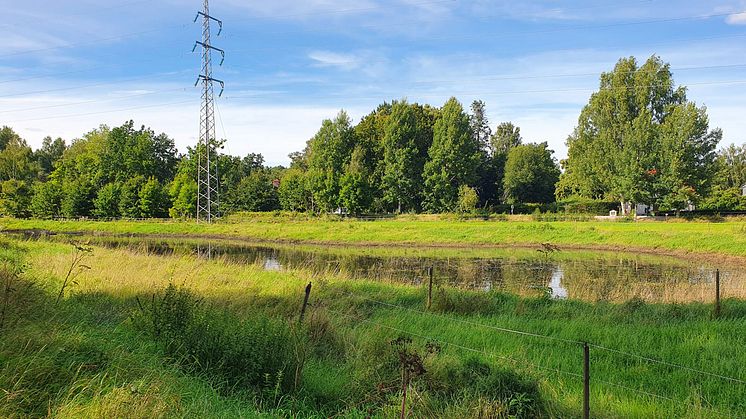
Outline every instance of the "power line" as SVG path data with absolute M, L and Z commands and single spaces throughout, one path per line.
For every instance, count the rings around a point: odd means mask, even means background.
M 66 71 L 62 72 L 41 74 L 22 78 L 4 80 L 0 80 L 0 84 L 12 83 L 14 82 L 25 81 L 44 78 L 50 78 L 56 76 L 82 73 L 108 68 L 120 68 L 124 66 L 120 63 L 118 64 L 111 64 L 95 66 L 82 69 Z M 154 62 L 161 60 L 167 57 L 160 56 L 156 58 L 138 60 L 138 64 Z M 183 55 L 179 55 L 178 59 L 184 59 Z
M 381 7 L 368 7 L 370 8 L 352 9 L 342 9 L 303 13 L 287 15 L 269 16 L 261 17 L 257 16 L 247 19 L 239 19 L 238 22 L 261 19 L 275 20 L 296 17 L 333 14 L 352 12 L 369 11 L 373 11 L 381 9 Z M 560 12 L 584 10 L 603 8 L 609 9 L 609 5 L 593 5 L 574 8 L 557 8 L 549 9 L 543 12 Z M 370 29 L 385 28 L 389 27 L 402 26 L 402 23 L 388 23 L 390 24 L 364 25 L 354 26 L 358 29 L 361 28 Z M 408 3 L 405 5 L 410 7 L 415 6 L 443 3 L 451 3 L 456 4 L 456 0 L 436 0 L 434 1 L 428 1 L 417 3 Z M 470 17 L 470 20 L 495 20 L 496 16 L 477 16 L 475 17 Z M 276 32 L 265 32 L 264 35 L 292 34 L 297 32 L 287 31 L 280 31 Z M 632 4 L 645 3 L 652 3 L 656 0 L 639 0 L 630 3 Z
M 0 98 L 15 97 L 25 96 L 42 93 L 47 93 L 80 89 L 84 88 L 108 85 L 124 82 L 140 80 L 165 76 L 171 76 L 189 72 L 192 70 L 180 70 L 182 71 L 157 73 L 140 76 L 121 79 L 114 81 L 100 82 L 69 87 L 41 90 L 35 91 L 0 95 Z
M 183 100 L 181 101 L 164 103 L 142 106 L 101 111 L 85 113 L 71 114 L 48 117 L 44 117 L 9 121 L 10 123 L 14 123 L 34 121 L 55 119 L 59 119 L 93 115 L 102 114 L 132 110 L 136 110 L 169 106 L 188 103 L 194 103 L 194 100 Z
M 97 99 L 75 102 L 67 102 L 59 104 L 39 106 L 19 109 L 3 110 L 0 113 L 14 113 L 35 110 L 69 106 L 92 103 L 98 103 L 129 99 L 135 97 L 139 97 L 162 93 L 177 91 L 186 91 L 186 88 L 176 88 L 174 89 L 169 89 L 152 91 L 141 93 L 105 99 Z
M 406 83 L 409 84 L 436 84 L 469 82 L 473 81 L 498 80 L 529 80 L 559 78 L 589 77 L 593 76 L 598 77 L 603 71 L 599 72 L 545 74 L 535 75 L 489 75 L 459 79 L 445 79 L 417 80 Z M 742 64 L 732 64 L 704 66 L 672 67 L 670 70 L 673 72 L 679 71 L 710 70 L 740 68 L 746 67 L 746 63 Z M 618 71 L 614 74 L 626 74 L 644 71 L 641 69 L 628 71 Z M 230 66 L 229 69 L 242 68 L 246 68 L 239 66 Z M 746 36 L 745 34 L 740 36 Z
M 454 96 L 464 96 L 479 95 L 486 97 L 497 95 L 531 94 L 540 93 L 556 93 L 579 92 L 596 92 L 599 88 L 569 88 L 565 89 L 546 89 L 524 90 L 502 91 L 494 91 L 484 90 L 471 92 L 467 91 L 420 92 L 410 92 L 402 94 L 381 94 L 377 96 L 356 96 L 344 93 L 323 95 L 314 95 L 315 99 L 326 98 L 324 99 L 345 98 L 356 100 L 388 100 L 392 97 L 431 97 Z M 746 83 L 746 79 L 742 80 L 737 80 L 689 83 L 687 86 L 715 85 L 738 85 Z M 256 95 L 227 96 L 226 99 L 267 98 L 273 96 L 268 94 L 254 94 Z M 623 87 L 627 89 L 658 87 L 660 85 L 650 85 L 644 86 L 637 85 Z
M 159 32 L 170 29 L 177 28 L 185 29 L 188 26 L 185 24 L 181 24 L 177 25 L 172 25 L 159 28 L 142 31 L 127 33 L 113 36 L 97 38 L 91 40 L 48 47 L 13 52 L 0 55 L 0 58 L 29 54 L 33 53 L 50 51 L 60 49 L 72 48 L 85 45 L 91 45 L 116 40 L 124 39 L 141 35 Z
M 19 51 L 0 55 L 0 58 L 54 50 L 61 49 L 71 48 L 83 45 L 88 45 L 115 40 L 123 39 L 146 34 L 160 32 L 170 29 L 177 28 L 183 29 L 188 26 L 185 24 L 175 24 L 153 29 L 135 32 L 131 32 L 107 37 L 103 37 L 81 42 L 71 43 L 67 43 L 63 45 Z M 455 2 L 457 0 L 435 0 L 418 3 L 410 3 L 410 5 L 419 5 L 439 3 Z M 347 9 L 325 12 L 318 12 L 321 14 L 340 13 L 365 10 L 366 9 Z M 144 2 L 144 0 L 139 0 L 132 3 Z M 373 8 L 378 10 L 381 6 Z M 302 16 L 303 14 L 297 15 Z
M 726 17 L 733 14 L 746 13 L 746 9 L 729 13 L 722 13 L 702 15 L 684 16 L 673 18 L 665 18 L 611 23 L 599 25 L 587 25 L 567 26 L 559 28 L 501 33 L 495 34 L 481 33 L 477 35 L 454 35 L 434 37 L 428 36 L 425 41 L 461 40 L 477 39 L 496 40 L 511 39 L 528 35 L 547 34 L 561 32 L 566 32 L 579 30 L 598 29 L 606 29 L 619 27 L 677 22 L 692 20 L 705 20 L 720 17 Z M 280 32 L 265 33 L 274 37 L 278 35 L 294 35 L 298 33 L 291 31 Z M 373 29 L 377 27 L 396 26 L 401 26 L 401 24 L 389 24 L 385 25 L 371 25 L 367 28 Z M 233 52 L 256 51 L 257 49 L 238 49 Z
M 153 1 L 151 0 L 134 0 L 106 7 L 96 8 L 92 10 L 90 6 L 86 6 L 86 11 L 79 12 L 67 14 L 63 17 L 67 18 L 73 16 L 87 16 L 100 14 L 100 12 L 119 9 L 137 4 L 148 3 Z M 11 27 L 25 26 L 25 24 L 21 23 L 7 23 L 0 26 L 13 26 Z
M 244 19 L 238 19 L 236 22 L 255 20 L 260 18 L 273 20 L 307 16 L 336 14 L 355 13 L 369 11 L 374 11 L 384 9 L 383 5 L 379 5 L 372 7 L 342 9 L 330 10 L 282 15 L 261 17 L 255 17 Z M 410 2 L 406 3 L 406 6 L 412 7 L 426 5 L 451 3 L 456 5 L 456 0 L 430 0 L 432 1 Z

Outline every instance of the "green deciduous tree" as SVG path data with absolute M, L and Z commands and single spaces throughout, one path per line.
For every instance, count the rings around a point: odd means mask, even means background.
M 350 161 L 341 180 L 340 201 L 341 206 L 349 212 L 353 214 L 360 214 L 368 209 L 372 200 L 372 189 L 369 183 L 369 172 L 365 165 L 364 156 L 364 149 L 358 145 L 353 151 Z
M 92 215 L 93 205 L 93 200 L 95 197 L 95 191 L 92 185 L 85 179 L 77 179 L 68 181 L 63 184 L 63 196 L 61 204 L 61 211 L 64 216 L 69 218 L 78 217 L 86 217 Z
M 231 211 L 248 211 L 252 212 L 277 210 L 280 206 L 276 188 L 272 185 L 273 177 L 265 170 L 255 170 L 241 180 L 227 205 Z
M 640 67 L 634 58 L 622 58 L 611 72 L 602 74 L 599 91 L 593 94 L 579 117 L 578 125 L 568 140 L 568 158 L 563 164 L 565 170 L 556 194 L 561 197 L 576 195 L 588 198 L 617 199 L 625 209 L 630 202 L 651 204 L 657 207 L 673 207 L 680 208 L 690 200 L 694 201 L 707 191 L 714 168 L 714 150 L 722 135 L 720 130 L 709 131 L 705 108 L 699 108 L 687 100 L 685 88 L 675 86 L 669 66 L 653 55 Z
M 548 143 L 519 145 L 511 148 L 506 163 L 503 185 L 508 203 L 549 203 L 554 201 L 555 186 L 559 179 L 560 171 L 552 155 L 552 151 L 548 149 Z
M 94 203 L 93 215 L 99 218 L 115 218 L 119 216 L 119 202 L 120 184 L 116 183 L 109 183 L 99 190 Z
M 11 180 L 19 180 L 29 182 L 38 177 L 40 170 L 38 165 L 33 158 L 33 151 L 21 137 L 8 127 L 3 127 L 0 131 L 0 181 Z
M 405 210 L 416 209 L 422 167 L 418 165 L 418 149 L 417 145 L 418 123 L 414 108 L 405 101 L 400 101 L 393 104 L 384 129 L 383 146 L 383 167 L 382 184 L 383 200 L 386 204 L 388 209 L 394 209 L 399 213 Z
M 740 188 L 746 185 L 746 144 L 739 146 L 732 144 L 727 147 L 719 151 L 716 159 L 717 167 L 716 185 L 721 189 L 736 188 Z
M 502 122 L 497 127 L 490 139 L 490 164 L 494 173 L 495 185 L 495 196 L 498 201 L 505 201 L 506 197 L 503 188 L 503 181 L 505 170 L 505 166 L 508 154 L 512 148 L 522 144 L 522 138 L 520 132 L 520 128 L 516 126 L 511 122 Z
M 0 182 L 0 215 L 15 217 L 20 218 L 25 218 L 31 215 L 30 207 L 31 201 L 31 189 L 28 182 L 15 179 L 11 179 Z
M 138 193 L 140 216 L 146 218 L 164 218 L 168 216 L 168 211 L 170 204 L 168 195 L 160 183 L 155 177 L 152 177 L 143 184 Z
M 334 211 L 339 205 L 340 180 L 349 161 L 354 139 L 354 133 L 347 112 L 341 111 L 334 120 L 324 120 L 320 129 L 308 144 L 308 177 L 314 199 L 315 209 L 319 211 Z
M 478 203 L 479 199 L 477 192 L 474 188 L 465 185 L 459 186 L 458 199 L 458 206 L 459 212 L 463 213 L 467 213 L 474 212 Z
M 48 175 L 53 171 L 55 162 L 61 158 L 66 148 L 66 145 L 63 139 L 59 138 L 53 140 L 48 136 L 43 139 L 42 147 L 35 151 L 33 155 L 41 170 L 44 176 Z
M 483 205 L 490 203 L 495 203 L 498 192 L 498 168 L 496 164 L 497 160 L 492 155 L 490 142 L 492 135 L 492 131 L 489 125 L 489 121 L 486 115 L 486 106 L 484 102 L 480 100 L 475 100 L 471 106 L 470 123 L 472 134 L 479 145 L 480 149 L 479 156 L 479 164 L 477 170 L 477 175 L 478 179 L 475 186 L 479 196 Z
M 489 121 L 486 115 L 486 106 L 484 102 L 480 100 L 474 100 L 471 105 L 471 112 L 469 120 L 472 134 L 479 145 L 480 149 L 487 150 L 490 146 L 490 139 L 492 135 L 492 131 L 489 125 Z
M 443 107 L 440 117 L 435 124 L 433 132 L 433 141 L 429 151 L 430 160 L 425 164 L 423 176 L 425 185 L 423 206 L 427 211 L 434 212 L 451 211 L 457 208 L 458 188 L 463 185 L 473 185 L 477 179 L 477 169 L 479 162 L 479 145 L 472 134 L 469 124 L 469 117 L 465 114 L 462 105 L 454 98 L 450 98 Z
M 196 211 L 198 188 L 196 178 L 197 169 L 196 164 L 196 150 L 188 147 L 188 153 L 182 157 L 178 165 L 175 177 L 168 188 L 169 197 L 173 205 L 169 210 L 169 216 L 173 218 L 188 218 L 196 216 Z
M 278 189 L 278 195 L 280 203 L 282 209 L 289 211 L 311 211 L 312 196 L 310 191 L 306 185 L 306 181 L 305 172 L 297 168 L 291 168 L 286 171 L 281 179 L 280 185 Z
M 56 217 L 61 215 L 61 204 L 63 195 L 61 187 L 57 181 L 51 181 L 44 182 L 36 182 L 33 186 L 33 195 L 30 208 L 33 217 L 45 219 Z
M 140 191 L 146 180 L 143 176 L 136 176 L 125 181 L 121 186 L 119 198 L 119 212 L 122 217 L 131 218 L 141 218 Z

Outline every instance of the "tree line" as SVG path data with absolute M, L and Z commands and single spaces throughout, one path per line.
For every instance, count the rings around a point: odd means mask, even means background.
M 739 189 L 746 183 L 746 146 L 731 146 L 716 152 L 723 131 L 710 128 L 706 110 L 688 99 L 685 88 L 675 85 L 669 65 L 655 55 L 640 66 L 634 57 L 620 59 L 612 71 L 601 74 L 599 90 L 592 94 L 567 142 L 568 158 L 558 163 L 546 142 L 525 143 L 519 128 L 510 122 L 498 123 L 493 130 L 483 101 L 473 101 L 468 110 L 454 97 L 439 107 L 399 100 L 382 104 L 355 124 L 344 111 L 324 122 L 302 151 L 291 153 L 290 167 L 267 167 L 261 154 L 249 154 L 243 158 L 219 153 L 220 212 L 289 210 L 321 213 L 341 210 L 354 214 L 370 213 L 508 211 L 510 206 L 541 205 L 546 209 L 601 212 L 618 206 L 625 212 L 634 203 L 643 203 L 655 210 L 681 209 L 695 203 L 701 209 L 746 210 L 746 200 Z M 0 130 L 0 213 L 18 217 L 93 217 L 108 218 L 193 217 L 196 206 L 196 148 L 180 155 L 171 138 L 130 121 L 116 128 L 102 126 L 67 144 L 61 139 L 45 138 L 41 147 L 34 151 L 9 126 Z

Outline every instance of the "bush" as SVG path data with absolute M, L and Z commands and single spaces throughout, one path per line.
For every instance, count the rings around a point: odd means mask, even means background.
M 569 197 L 559 202 L 558 205 L 560 209 L 567 213 L 576 214 L 608 215 L 611 210 L 618 210 L 620 205 L 618 202 L 597 200 L 579 197 Z
M 475 210 L 479 199 L 476 190 L 473 188 L 462 184 L 458 191 L 458 204 L 459 212 L 464 213 L 473 213 Z
M 161 346 L 167 355 L 189 372 L 204 375 L 222 391 L 258 390 L 276 389 L 285 392 L 292 388 L 297 365 L 293 355 L 295 342 L 288 325 L 260 316 L 240 319 L 226 311 L 207 306 L 187 289 L 170 284 L 162 294 L 154 296 L 150 309 L 141 309 L 134 322 L 142 329 L 148 331 Z

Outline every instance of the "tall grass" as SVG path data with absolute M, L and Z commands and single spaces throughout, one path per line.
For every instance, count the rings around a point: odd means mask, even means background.
M 303 342 L 293 338 L 290 328 L 285 322 L 272 320 L 264 316 L 239 317 L 229 312 L 205 305 L 199 298 L 186 288 L 169 284 L 163 292 L 153 295 L 152 303 L 138 312 L 135 318 L 135 323 L 139 329 L 147 331 L 162 347 L 166 355 L 189 371 L 208 377 L 215 387 L 229 393 L 239 390 L 260 389 L 265 391 L 290 392 L 294 383 L 293 373 L 299 368 L 293 354 Z
M 581 384 L 573 374 L 581 372 L 581 350 L 577 345 L 501 332 L 490 327 L 516 329 L 573 341 L 579 340 L 730 376 L 745 377 L 746 356 L 740 331 L 746 324 L 746 304 L 736 300 L 725 300 L 722 319 L 710 319 L 711 306 L 703 304 L 591 303 L 520 297 L 497 292 L 477 293 L 444 287 L 436 292 L 433 311 L 424 311 L 425 289 L 420 287 L 362 281 L 348 282 L 343 274 L 304 271 L 268 272 L 256 266 L 184 256 L 158 257 L 132 251 L 96 248 L 88 270 L 80 274 L 77 285 L 63 301 L 53 321 L 27 323 L 28 328 L 14 329 L 15 342 L 27 341 L 33 330 L 54 330 L 62 341 L 39 339 L 42 347 L 59 347 L 72 336 L 103 353 L 102 371 L 82 371 L 77 385 L 40 393 L 35 399 L 63 417 L 74 416 L 73 412 L 116 411 L 119 401 L 163 412 L 163 416 L 252 416 L 258 409 L 275 416 L 382 416 L 397 416 L 401 401 L 401 365 L 389 342 L 403 336 L 411 338 L 413 347 L 422 354 L 429 343 L 441 346 L 436 356 L 423 356 L 425 373 L 412 380 L 407 407 L 412 417 L 538 416 L 577 417 L 581 404 Z M 233 396 L 181 364 L 164 362 L 163 342 L 138 332 L 129 314 L 139 311 L 137 297 L 146 308 L 152 295 L 172 284 L 188 287 L 209 308 L 225 314 L 227 319 L 268 317 L 287 324 L 296 322 L 306 282 L 313 281 L 312 299 L 302 331 L 307 347 L 298 391 L 279 397 Z M 684 370 L 594 349 L 591 354 L 592 406 L 595 417 L 739 417 L 746 412 L 743 386 Z M 21 245 L 28 254 L 28 271 L 24 274 L 57 289 L 72 251 L 62 244 L 30 242 Z M 15 362 L 1 364 L 0 381 L 24 374 L 33 352 L 1 342 L 0 355 Z M 96 360 L 95 352 L 65 350 L 86 364 Z M 224 323 L 215 319 L 215 324 L 228 330 L 240 329 L 240 321 Z M 3 400 L 3 414 L 22 411 L 19 406 Z M 634 390 L 658 394 L 674 400 L 670 401 L 639 393 Z M 633 390 L 604 383 L 620 384 Z M 11 388 L 3 381 L 0 388 Z

